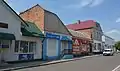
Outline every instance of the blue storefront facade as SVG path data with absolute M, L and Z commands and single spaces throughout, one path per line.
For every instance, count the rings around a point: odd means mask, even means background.
M 60 37 L 61 36 L 51 33 L 46 33 L 46 38 L 44 39 L 43 46 L 43 60 L 51 60 L 58 59 L 59 53 L 59 45 L 60 41 L 59 43 Z
M 71 37 L 60 34 L 54 33 L 49 32 L 49 34 L 47 31 L 46 36 L 46 37 L 43 43 L 43 60 L 52 60 L 61 59 L 65 57 L 63 56 L 68 56 L 67 53 L 69 53 L 69 50 L 72 50 L 72 44 Z

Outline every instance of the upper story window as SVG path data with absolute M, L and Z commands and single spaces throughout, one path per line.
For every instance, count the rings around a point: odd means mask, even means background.
M 8 28 L 8 24 L 0 22 L 0 28 Z

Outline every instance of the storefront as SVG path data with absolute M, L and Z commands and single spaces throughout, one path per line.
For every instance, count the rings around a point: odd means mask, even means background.
M 42 40 L 44 39 L 44 35 L 42 34 L 41 30 L 39 30 L 35 24 L 31 22 L 27 22 L 22 19 L 7 3 L 3 0 L 0 0 L 0 61 L 2 61 L 3 63 L 3 61 L 7 62 L 16 61 L 29 60 L 42 59 Z
M 4 51 L 7 51 L 3 54 L 1 55 L 5 57 L 1 57 L 7 62 L 22 61 L 27 61 L 39 59 L 40 61 L 42 58 L 42 42 L 44 38 L 44 36 L 40 30 L 39 30 L 35 24 L 30 22 L 25 22 L 29 25 L 27 26 L 21 27 L 21 34 L 18 35 L 16 39 L 9 41 L 2 41 L 1 43 L 6 45 L 7 46 L 9 45 L 8 51 L 6 48 Z
M 13 34 L 5 33 L 0 33 L 0 62 L 5 62 L 6 60 L 6 55 L 8 54 L 10 47 L 11 49 L 12 40 L 15 40 L 15 36 Z
M 72 41 L 70 36 L 61 35 L 61 40 L 60 38 L 61 42 L 61 49 L 60 54 L 61 54 L 63 59 L 66 59 L 73 58 L 72 51 Z
M 73 40 L 72 49 L 73 55 L 76 56 L 85 55 L 89 53 L 90 51 L 90 41 L 87 35 L 87 34 L 77 31 L 76 31 L 69 29 L 69 30 L 72 35 L 72 42 Z
M 18 59 L 19 61 L 24 60 L 29 60 L 42 59 L 42 42 L 45 37 L 44 36 L 42 33 L 34 23 L 26 21 L 26 23 L 29 25 L 24 27 L 25 28 L 21 28 L 22 36 L 21 35 L 21 40 L 15 40 L 15 46 L 14 51 L 17 55 L 18 53 Z
M 46 36 L 46 37 L 43 44 L 44 44 L 43 49 L 43 59 L 46 60 L 52 60 L 60 58 L 59 57 L 59 44 L 60 36 L 54 33 L 48 33 L 47 31 Z
M 15 41 L 15 52 L 18 53 L 19 53 L 18 59 L 21 60 L 33 60 L 34 59 L 34 55 L 36 47 L 36 42 L 22 41 Z
M 74 37 L 72 38 L 73 42 L 73 55 L 76 56 L 84 55 L 89 53 L 90 49 L 89 41 L 87 40 L 82 39 Z
M 103 49 L 102 45 L 102 41 L 93 40 L 93 53 L 102 53 Z

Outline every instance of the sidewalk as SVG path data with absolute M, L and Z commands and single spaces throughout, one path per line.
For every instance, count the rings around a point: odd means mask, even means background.
M 13 63 L 7 64 L 3 64 L 1 67 L 0 65 L 0 69 L 7 69 L 20 67 L 29 66 L 34 65 L 38 65 L 46 62 L 40 61 L 33 61 L 31 62 L 25 62 L 19 63 L 15 63 L 11 64 Z
M 13 64 L 7 65 L 9 66 L 0 67 L 1 70 L 0 71 L 3 70 L 1 71 L 8 70 L 6 71 L 15 70 L 26 68 L 34 67 L 43 66 L 47 65 L 60 63 L 72 61 L 83 59 L 90 58 L 90 57 L 101 56 L 99 55 L 91 55 L 93 56 L 88 56 L 77 58 L 69 59 L 65 59 L 59 60 L 48 62 L 37 61 L 33 62 L 21 63 Z

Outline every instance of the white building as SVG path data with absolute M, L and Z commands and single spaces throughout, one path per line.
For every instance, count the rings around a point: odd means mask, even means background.
M 114 49 L 114 47 L 113 47 L 115 43 L 115 40 L 112 38 L 108 36 L 104 35 L 102 36 L 103 48 L 105 49 L 110 48 Z
M 30 60 L 37 59 L 41 59 L 42 57 L 42 40 L 40 40 L 40 36 L 35 32 L 31 30 L 30 30 L 31 26 L 29 25 L 27 25 L 27 23 L 19 17 L 20 16 L 16 14 L 16 13 L 4 0 L 0 0 L 0 46 L 1 44 L 0 51 L 1 49 L 0 54 L 0 61 L 2 61 L 2 60 L 7 62 L 12 61 Z M 32 27 L 35 28 L 35 27 L 32 26 L 35 25 L 31 23 Z M 32 31 L 32 33 L 36 33 L 30 35 L 31 32 L 29 32 Z M 20 25 L 25 25 L 23 26 Z M 22 33 L 21 31 L 22 29 Z

